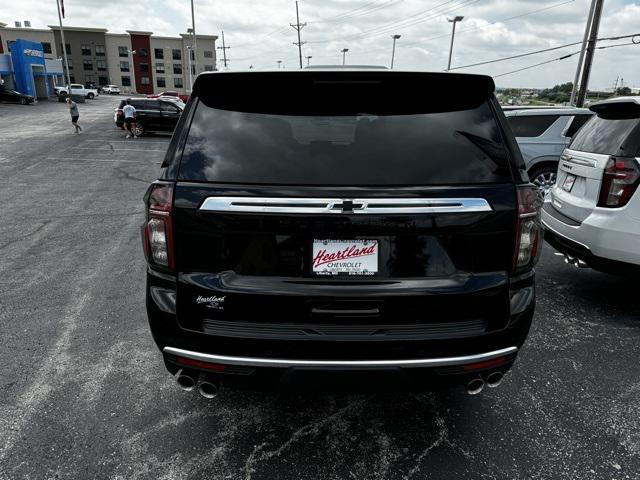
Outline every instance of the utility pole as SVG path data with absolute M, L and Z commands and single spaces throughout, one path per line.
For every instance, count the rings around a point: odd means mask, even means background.
M 291 24 L 289 25 L 297 31 L 298 42 L 293 42 L 293 44 L 298 46 L 299 54 L 299 65 L 301 70 L 303 68 L 302 59 L 302 52 L 301 48 L 304 43 L 307 43 L 301 41 L 301 37 L 300 32 L 303 27 L 307 25 L 304 23 L 300 24 L 298 4 L 298 1 L 296 1 L 296 24 Z
M 596 0 L 592 0 L 588 16 L 579 57 L 573 84 L 572 89 L 570 100 L 570 105 L 575 105 L 575 101 L 578 89 L 578 85 L 580 81 L 580 75 L 582 68 L 584 56 L 589 36 L 590 29 Z
M 197 75 L 198 70 L 197 69 L 197 41 L 195 25 L 194 4 L 193 0 L 191 0 L 191 9 L 192 23 L 193 37 L 193 41 L 194 57 L 193 66 Z
M 226 68 L 227 66 L 228 61 L 226 55 L 226 50 L 232 48 L 230 47 L 225 45 L 225 42 L 224 31 L 221 32 L 222 40 L 222 47 L 217 47 L 217 48 L 222 50 L 224 67 Z
M 457 16 L 452 19 L 450 18 L 446 19 L 453 24 L 452 34 L 451 39 L 449 55 L 448 62 L 447 70 L 445 71 L 449 71 L 451 66 L 452 55 L 454 40 L 455 35 L 456 23 L 462 21 L 464 17 L 462 16 Z
M 345 65 L 346 63 L 346 53 L 350 50 L 347 48 L 343 48 L 341 51 L 343 55 L 342 65 Z
M 281 68 L 282 60 L 277 60 L 278 68 L 278 70 Z
M 393 34 L 395 35 L 392 35 L 393 42 L 392 53 L 390 69 L 393 69 L 394 63 L 395 50 L 396 44 L 396 40 L 398 40 L 402 36 L 398 34 Z
M 60 26 L 60 30 L 62 43 L 63 54 L 66 73 L 67 78 L 68 92 L 69 96 L 71 93 L 71 83 L 68 62 L 66 46 L 63 28 L 62 21 L 61 7 L 60 6 L 59 0 L 56 0 Z
M 592 21 L 590 27 L 590 31 L 589 38 L 586 50 L 579 89 L 577 94 L 576 103 L 576 107 L 582 107 L 586 97 L 590 73 L 597 40 L 598 33 L 602 9 L 604 0 L 594 0 L 594 8 Z
M 307 60 L 307 66 L 311 65 L 310 64 L 310 60 L 312 57 L 313 56 L 309 55 L 305 57 Z

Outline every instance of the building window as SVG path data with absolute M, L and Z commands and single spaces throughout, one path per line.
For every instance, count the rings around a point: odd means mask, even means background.
M 105 60 L 97 60 L 96 62 L 97 70 L 100 71 L 106 71 L 107 69 L 107 65 Z
M 96 45 L 95 48 L 96 56 L 105 56 L 105 46 L 103 45 Z
M 138 56 L 141 57 L 146 58 L 148 55 L 148 50 L 145 48 L 140 48 L 136 50 Z
M 175 77 L 174 80 L 174 87 L 177 88 L 182 88 L 183 86 L 183 81 L 181 77 Z
M 140 80 L 141 84 L 141 85 L 145 85 L 145 86 L 150 84 L 150 78 L 147 76 L 141 76 Z
M 88 83 L 95 83 L 95 76 L 93 75 L 85 75 L 85 82 Z
M 65 43 L 66 54 L 71 54 L 71 47 L 69 43 Z M 64 53 L 63 47 L 61 42 L 60 46 L 60 50 L 61 54 L 65 54 Z
M 81 51 L 82 55 L 89 56 L 93 55 L 92 54 L 91 48 L 90 45 L 86 44 L 82 44 L 81 47 Z
M 162 88 L 166 87 L 165 77 L 157 77 L 156 79 L 157 87 L 161 87 Z
M 194 61 L 195 59 L 195 53 L 193 49 L 189 49 L 191 60 Z
M 118 50 L 119 57 L 128 57 L 128 48 L 125 46 L 120 46 L 119 45 Z
M 155 47 L 154 52 L 155 59 L 164 59 L 164 52 L 162 48 L 156 48 Z
M 204 65 L 204 71 L 213 71 L 214 69 L 213 70 L 213 65 Z
M 175 60 L 181 60 L 182 58 L 182 53 L 180 49 L 172 49 L 172 58 Z
M 99 76 L 98 79 L 99 85 L 102 86 L 107 85 L 109 80 L 108 77 L 104 76 Z
M 73 69 L 73 62 L 71 58 L 68 58 L 67 65 L 68 65 L 68 69 L 71 70 Z M 64 64 L 64 60 L 63 58 L 63 62 Z
M 131 78 L 128 76 L 121 76 L 121 83 L 123 87 L 126 86 L 131 86 Z
M 140 63 L 139 68 L 140 66 L 140 72 L 143 73 L 148 73 L 149 71 L 149 64 L 147 63 Z
M 204 58 L 213 58 L 213 52 L 211 51 L 204 51 L 203 54 Z
M 173 73 L 176 74 L 182 74 L 182 65 L 180 64 L 173 64 Z
M 164 63 L 156 63 L 155 69 L 156 73 L 165 73 L 165 68 Z
M 120 71 L 123 72 L 129 72 L 130 70 L 130 65 L 128 61 L 120 61 Z
M 52 52 L 51 43 L 47 42 L 42 42 L 43 52 L 46 54 L 51 54 Z
M 16 42 L 12 40 L 11 40 L 7 40 L 7 46 L 8 52 L 11 52 L 11 49 L 12 45 Z
M 85 71 L 89 71 L 93 70 L 93 62 L 90 60 L 83 60 L 83 68 Z

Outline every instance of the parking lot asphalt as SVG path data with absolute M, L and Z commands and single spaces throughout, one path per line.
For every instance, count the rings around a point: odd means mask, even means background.
M 223 389 L 214 401 L 180 390 L 166 372 L 148 329 L 144 307 L 144 262 L 138 231 L 143 219 L 142 193 L 157 174 L 169 137 L 157 135 L 128 140 L 113 125 L 113 108 L 119 98 L 102 96 L 79 106 L 83 134 L 74 135 L 65 105 L 46 101 L 32 106 L 0 105 L 0 329 L 0 479 L 406 479 L 636 479 L 640 477 L 640 313 L 637 282 L 568 266 L 547 246 L 537 270 L 538 305 L 531 334 L 515 366 L 500 387 L 472 397 L 460 390 L 415 394 L 269 394 Z

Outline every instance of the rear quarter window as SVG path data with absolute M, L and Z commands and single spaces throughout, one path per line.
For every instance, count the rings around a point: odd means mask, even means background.
M 440 185 L 512 182 L 509 159 L 492 107 L 488 99 L 470 107 L 458 110 L 403 114 L 399 112 L 377 112 L 375 101 L 358 113 L 340 111 L 338 104 L 332 114 L 291 114 L 227 110 L 216 107 L 215 103 L 198 101 L 183 154 L 178 178 L 182 180 L 225 183 L 313 185 Z M 404 101 L 399 94 L 399 106 Z
M 626 119 L 607 119 L 595 116 L 590 120 L 577 132 L 569 147 L 570 149 L 585 152 L 601 154 L 634 156 L 638 155 L 638 145 L 640 142 L 639 134 L 640 136 L 639 125 L 640 119 L 636 118 Z
M 560 116 L 558 115 L 527 115 L 525 116 L 508 116 L 508 121 L 515 137 L 537 137 L 543 134 Z

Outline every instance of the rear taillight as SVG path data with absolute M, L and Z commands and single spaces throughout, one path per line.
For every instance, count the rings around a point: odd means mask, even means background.
M 621 207 L 627 204 L 637 188 L 640 178 L 640 171 L 637 161 L 633 158 L 622 158 L 610 157 L 604 171 L 598 202 L 597 206 L 610 208 Z
M 518 212 L 518 216 L 516 232 L 516 241 L 513 265 L 514 270 L 534 266 L 539 257 L 541 249 L 542 231 L 539 218 L 540 214 L 541 200 L 537 187 L 533 185 L 523 185 L 517 187 Z
M 156 182 L 152 185 L 147 193 L 145 200 L 147 204 L 147 220 L 144 226 L 143 233 L 143 244 L 145 255 L 148 261 L 172 270 L 174 266 L 172 220 L 171 215 L 173 199 L 173 184 Z

